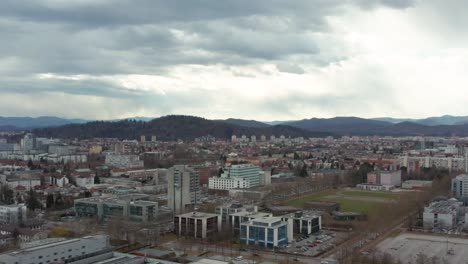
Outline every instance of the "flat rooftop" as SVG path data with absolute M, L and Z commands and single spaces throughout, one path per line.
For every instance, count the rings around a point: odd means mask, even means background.
M 456 238 L 449 237 L 447 242 L 447 237 L 443 235 L 440 236 L 436 235 L 414 234 L 405 233 L 396 237 L 388 238 L 379 244 L 376 249 L 380 253 L 386 253 L 391 254 L 394 259 L 399 260 L 403 263 L 416 264 L 417 255 L 422 254 L 430 258 L 436 256 L 440 261 L 440 263 L 457 264 L 467 263 L 468 257 L 468 239 Z M 453 249 L 453 254 L 447 254 L 447 243 L 449 250 Z
M 242 212 L 238 212 L 230 214 L 232 216 L 239 216 L 243 217 L 258 218 L 265 217 L 271 215 L 270 213 L 258 212 L 240 211 Z
M 188 213 L 177 215 L 177 217 L 194 218 L 207 218 L 216 217 L 220 215 L 210 213 L 200 212 L 191 212 L 189 213 Z

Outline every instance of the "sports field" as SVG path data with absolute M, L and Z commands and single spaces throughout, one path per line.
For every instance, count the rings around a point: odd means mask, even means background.
M 297 207 L 302 208 L 305 202 L 313 200 L 337 202 L 341 204 L 341 211 L 351 211 L 355 212 L 368 213 L 383 203 L 390 202 L 398 198 L 399 194 L 398 193 L 384 192 L 376 192 L 353 190 L 329 190 L 304 196 L 299 198 L 294 199 L 286 202 L 286 204 Z

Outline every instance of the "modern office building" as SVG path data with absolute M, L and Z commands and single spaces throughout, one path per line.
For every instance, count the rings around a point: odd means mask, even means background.
M 184 213 L 189 205 L 195 205 L 197 202 L 197 193 L 199 193 L 199 177 L 198 173 L 194 168 L 184 165 L 177 165 L 170 168 L 167 173 L 168 191 L 168 204 L 169 208 L 173 210 L 175 214 L 179 214 Z
M 19 225 L 23 223 L 27 218 L 27 207 L 23 204 L 19 204 L 17 205 L 0 205 L 0 224 L 5 225 Z
M 241 212 L 231 213 L 230 216 L 230 222 L 232 229 L 235 234 L 239 234 L 241 224 L 244 223 L 248 222 L 254 219 L 267 217 L 271 217 L 274 216 L 270 213 L 268 213 L 253 211 L 239 211 Z
M 240 242 L 249 245 L 255 245 L 263 247 L 272 248 L 289 244 L 288 243 L 288 223 L 283 221 L 278 217 L 264 217 L 260 218 L 257 218 L 247 222 L 241 224 L 240 229 Z
M 290 219 L 292 222 L 292 232 L 295 234 L 304 235 L 308 235 L 320 232 L 322 226 L 321 215 L 317 213 L 300 211 L 282 216 L 281 217 L 282 221 L 288 222 Z
M 219 215 L 199 212 L 191 212 L 184 214 L 176 215 L 174 218 L 174 230 L 176 235 L 182 236 L 186 236 L 196 238 L 204 239 L 208 237 L 211 237 L 221 230 L 221 219 Z
M 452 186 L 451 188 L 453 196 L 457 197 L 458 198 L 468 197 L 468 175 L 466 174 L 462 174 L 452 179 Z
M 104 222 L 111 218 L 120 218 L 140 222 L 151 222 L 156 218 L 158 211 L 158 202 L 147 201 L 148 196 L 142 194 L 138 195 L 134 194 L 132 195 L 126 195 L 106 197 L 94 197 L 74 200 L 76 214 L 81 217 L 97 217 L 98 220 Z
M 222 224 L 225 225 L 231 225 L 231 219 L 230 215 L 235 213 L 242 212 L 257 212 L 257 206 L 250 205 L 248 206 L 237 203 L 233 203 L 233 204 L 222 205 L 215 208 L 215 213 L 220 216 Z
M 32 243 L 26 248 L 12 252 L 0 255 L 0 264 L 36 264 L 59 263 L 73 263 L 88 264 L 95 263 L 103 258 L 98 256 L 107 253 L 111 253 L 111 248 L 109 242 L 109 237 L 105 235 L 97 235 L 68 240 L 59 238 L 40 240 Z
M 261 182 L 260 180 L 263 173 L 258 166 L 251 164 L 239 164 L 237 165 L 232 165 L 224 168 L 224 170 L 220 177 L 211 177 L 209 180 L 209 189 L 219 190 L 242 189 L 254 187 L 259 186 Z

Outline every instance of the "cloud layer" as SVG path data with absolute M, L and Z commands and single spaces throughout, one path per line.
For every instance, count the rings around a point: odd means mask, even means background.
M 94 119 L 106 119 L 133 116 L 158 116 L 168 114 L 191 114 L 212 118 L 233 117 L 266 120 L 338 116 L 336 115 L 416 117 L 446 114 L 468 114 L 464 107 L 468 101 L 468 93 L 463 93 L 467 78 L 463 70 L 468 66 L 466 17 L 462 12 L 468 5 L 465 1 L 354 0 L 261 0 L 255 1 L 233 0 L 222 1 L 204 0 L 185 1 L 181 0 L 84 0 L 80 1 L 50 0 L 23 1 L 5 0 L 0 5 L 0 115 L 23 116 L 53 115 Z

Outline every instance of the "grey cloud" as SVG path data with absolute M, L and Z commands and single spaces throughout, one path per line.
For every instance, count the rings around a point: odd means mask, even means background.
M 279 63 L 275 65 L 279 71 L 288 73 L 301 74 L 305 73 L 304 69 L 297 65 L 298 64 L 286 63 Z
M 171 93 L 164 95 L 127 89 L 103 81 L 39 80 L 34 76 L 40 73 L 52 73 L 62 75 L 86 74 L 94 76 L 124 74 L 137 74 L 166 75 L 172 67 L 183 64 L 235 66 L 253 65 L 266 62 L 277 66 L 279 71 L 294 73 L 304 73 L 301 64 L 314 64 L 320 67 L 347 58 L 340 50 L 331 52 L 322 49 L 323 45 L 319 45 L 314 33 L 328 31 L 327 17 L 343 14 L 350 5 L 366 8 L 385 6 L 404 8 L 410 5 L 412 1 L 394 0 L 359 0 L 353 1 L 331 0 L 248 0 L 228 0 L 224 1 L 208 0 L 134 0 L 68 1 L 46 0 L 29 1 L 3 0 L 0 4 L 0 36 L 2 40 L 0 47 L 0 92 L 19 95 L 49 93 L 57 94 L 61 93 L 71 97 L 82 96 L 94 96 L 135 102 L 126 104 L 138 109 L 157 101 L 157 107 L 171 112 L 178 102 L 193 106 L 211 105 L 209 100 L 215 100 L 206 93 L 195 91 L 186 96 Z M 251 72 L 236 71 L 234 75 L 253 77 Z M 202 103 L 192 99 L 193 95 L 203 99 Z

